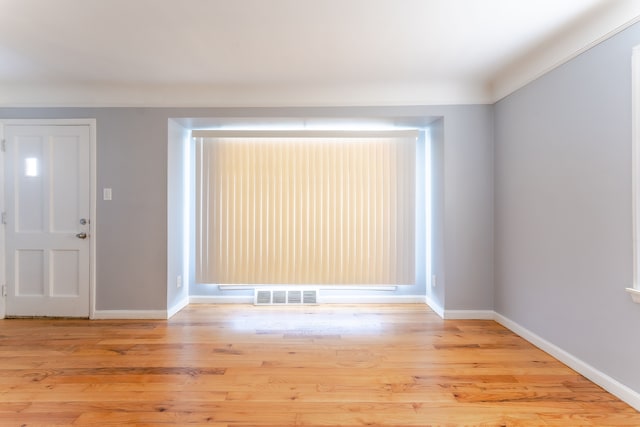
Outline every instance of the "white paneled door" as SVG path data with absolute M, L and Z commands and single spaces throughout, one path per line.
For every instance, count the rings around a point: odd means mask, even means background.
M 7 289 L 6 312 L 7 316 L 43 316 L 88 317 L 90 306 L 90 249 L 91 135 L 89 125 L 9 125 L 4 127 L 5 151 L 5 191 L 6 269 Z

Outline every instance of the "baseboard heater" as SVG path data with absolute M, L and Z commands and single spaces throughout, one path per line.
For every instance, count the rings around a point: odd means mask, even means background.
M 288 289 L 266 288 L 254 288 L 254 305 L 314 305 L 318 304 L 318 289 Z

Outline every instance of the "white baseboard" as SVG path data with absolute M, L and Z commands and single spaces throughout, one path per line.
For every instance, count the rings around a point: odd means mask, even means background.
M 371 295 L 367 296 L 357 295 L 334 295 L 328 296 L 322 295 L 322 290 L 319 295 L 319 303 L 324 304 L 412 304 L 416 303 L 425 304 L 425 295 Z
M 515 322 L 498 313 L 494 313 L 494 320 L 520 336 L 534 345 L 557 359 L 628 404 L 640 412 L 640 394 L 623 384 L 557 346 L 551 343 Z
M 564 350 L 502 315 L 491 310 L 445 310 L 427 296 L 426 302 L 434 312 L 444 319 L 463 319 L 494 320 L 568 366 L 639 411 L 640 411 L 640 393 L 637 392 Z
M 466 319 L 473 320 L 494 320 L 495 316 L 495 312 L 491 310 L 444 310 L 442 317 L 445 319 L 455 319 L 462 320 Z
M 123 320 L 128 319 L 143 320 L 141 319 L 150 320 L 165 320 L 168 318 L 166 310 L 95 310 L 94 314 L 92 318 L 96 320 L 118 319 Z
M 254 300 L 253 294 L 248 296 L 191 296 L 189 299 L 190 303 L 195 304 L 253 304 Z
M 167 315 L 167 319 L 171 318 L 172 317 L 184 308 L 189 305 L 190 301 L 190 300 L 188 296 L 187 296 L 181 300 L 176 304 L 172 307 L 168 309 Z
M 445 313 L 444 308 L 437 303 L 431 298 L 428 296 L 426 296 L 425 299 L 426 304 L 440 317 L 444 319 Z

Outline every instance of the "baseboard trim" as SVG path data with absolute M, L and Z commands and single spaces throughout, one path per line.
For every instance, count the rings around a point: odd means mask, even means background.
M 254 300 L 253 294 L 249 296 L 191 296 L 189 299 L 190 303 L 195 304 L 253 304 Z
M 172 317 L 184 308 L 189 305 L 190 301 L 189 297 L 187 296 L 181 300 L 167 311 L 167 319 L 169 319 Z
M 440 318 L 444 319 L 445 315 L 445 311 L 444 308 L 437 303 L 431 298 L 428 296 L 426 296 L 425 299 L 426 304 L 431 308 L 431 310 L 435 312 Z
M 168 317 L 168 312 L 165 310 L 95 310 L 92 319 L 99 320 L 126 320 L 130 319 L 135 320 L 166 320 Z
M 470 320 L 494 320 L 495 316 L 495 312 L 491 310 L 445 310 L 442 317 L 445 319 Z
M 492 310 L 446 310 L 430 298 L 427 295 L 426 300 L 426 304 L 438 315 L 443 319 L 472 320 L 494 320 L 495 312 Z
M 640 412 L 640 394 L 632 389 L 609 376 L 559 347 L 553 344 L 508 318 L 491 310 L 445 310 L 431 299 L 427 297 L 426 302 L 434 312 L 444 319 L 461 319 L 494 320 L 505 327 L 582 375 L 636 409 Z
M 547 341 L 538 335 L 506 317 L 498 313 L 494 313 L 494 320 L 560 361 L 628 404 L 640 412 L 640 393 L 635 391 L 559 347 Z

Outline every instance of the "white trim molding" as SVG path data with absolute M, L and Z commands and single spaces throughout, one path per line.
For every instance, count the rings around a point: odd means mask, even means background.
M 495 75 L 489 85 L 493 103 L 497 102 L 540 77 L 557 68 L 636 23 L 640 20 L 640 3 L 636 0 L 617 0 L 608 3 L 605 8 L 601 8 L 593 13 L 583 17 L 579 22 L 539 46 L 505 67 Z
M 640 285 L 639 281 L 640 265 L 640 45 L 633 48 L 632 55 L 632 163 L 631 167 L 632 173 L 632 230 L 633 252 L 633 283 L 632 287 L 626 289 L 630 294 L 633 301 L 640 304 Z
M 168 319 L 172 317 L 180 311 L 189 305 L 190 301 L 189 297 L 187 296 L 181 300 L 176 304 L 172 307 L 168 308 L 167 312 L 167 316 L 166 318 Z
M 5 236 L 5 227 L 0 225 L 0 319 L 4 319 L 6 314 L 7 287 L 6 272 L 6 255 L 5 250 L 6 245 Z M 0 212 L 5 213 L 5 164 L 4 145 L 0 151 Z M 4 144 L 5 135 L 4 122 L 0 121 L 0 143 Z
M 97 108 L 106 107 L 224 108 L 243 107 L 314 107 L 341 106 L 345 107 L 377 105 L 384 106 L 481 104 L 492 104 L 490 89 L 474 81 L 454 81 L 450 79 L 442 79 L 437 81 L 417 82 L 373 83 L 352 83 L 347 86 L 340 84 L 292 84 L 224 85 L 203 83 L 190 85 L 181 84 L 75 83 L 58 84 L 46 83 L 13 83 L 0 84 L 0 107 L 18 108 L 65 107 Z
M 445 310 L 442 316 L 444 320 L 445 319 L 470 320 L 495 320 L 495 312 L 491 310 Z
M 425 301 L 426 303 L 431 309 L 433 311 L 440 317 L 444 319 L 445 317 L 445 313 L 444 308 L 429 296 L 426 296 Z
M 494 320 L 560 361 L 612 394 L 619 398 L 640 412 L 640 394 L 611 377 L 559 347 L 553 344 L 508 318 L 498 313 L 494 313 Z
M 505 316 L 490 310 L 442 310 L 437 304 L 433 305 L 427 301 L 431 308 L 444 319 L 460 319 L 491 320 L 495 321 L 569 367 L 631 406 L 640 412 L 640 393 L 632 389 L 561 348 L 515 322 Z M 627 288 L 636 302 L 640 302 L 640 290 Z
M 631 297 L 633 302 L 638 303 L 640 304 L 640 290 L 639 290 L 635 288 L 626 288 L 626 291 L 629 293 Z
M 91 319 L 94 320 L 166 320 L 169 318 L 167 310 L 95 310 L 94 314 Z

